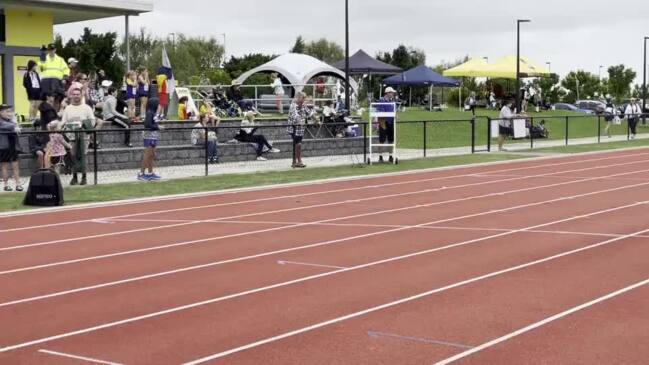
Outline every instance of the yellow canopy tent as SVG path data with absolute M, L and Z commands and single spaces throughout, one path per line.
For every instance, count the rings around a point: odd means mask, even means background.
M 499 78 L 516 79 L 516 56 L 507 56 L 499 59 L 494 64 L 489 64 L 483 59 L 472 59 L 460 65 L 443 72 L 443 75 L 449 77 L 478 77 Z M 520 62 L 520 71 L 521 77 L 537 77 L 551 74 L 548 69 L 537 64 L 522 56 Z
M 443 71 L 443 76 L 450 77 L 485 77 L 484 74 L 490 71 L 491 67 L 484 59 L 480 58 L 474 58 L 462 64 L 447 70 Z

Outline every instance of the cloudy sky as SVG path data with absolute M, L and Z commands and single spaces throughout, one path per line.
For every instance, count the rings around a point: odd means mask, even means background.
M 461 0 L 454 1 L 421 0 L 350 0 L 350 48 L 352 53 L 360 47 L 372 55 L 381 50 L 391 50 L 401 43 L 423 49 L 426 53 L 428 65 L 432 65 L 466 56 L 495 58 L 516 53 L 516 19 L 532 19 L 531 23 L 523 24 L 521 34 L 522 54 L 540 63 L 551 62 L 552 71 L 563 75 L 571 70 L 582 69 L 598 74 L 600 65 L 604 66 L 603 75 L 608 66 L 623 63 L 638 72 L 638 82 L 642 81 L 643 36 L 649 36 L 649 1 L 623 0 L 610 1 L 598 0 L 583 1 L 557 0 Z M 285 54 L 299 33 L 309 40 L 324 37 L 344 45 L 344 0 L 153 0 L 155 11 L 132 19 L 132 29 L 143 27 L 155 34 L 162 36 L 173 32 L 222 39 L 222 33 L 226 33 L 227 54 L 241 55 L 253 52 Z M 123 34 L 123 19 L 117 18 L 60 26 L 55 29 L 65 38 L 77 37 L 85 25 L 98 32 L 116 30 Z

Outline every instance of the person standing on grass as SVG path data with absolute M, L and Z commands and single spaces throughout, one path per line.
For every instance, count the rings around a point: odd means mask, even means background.
M 4 191 L 10 192 L 14 190 L 8 184 L 9 176 L 9 167 L 11 166 L 15 183 L 15 190 L 19 192 L 24 191 L 20 183 L 18 155 L 19 156 L 20 151 L 19 136 L 20 128 L 14 118 L 14 110 L 11 105 L 3 104 L 0 107 L 0 162 L 2 170 L 2 177 L 4 185 Z
M 82 89 L 73 86 L 69 91 L 69 100 L 70 104 L 65 107 L 61 120 L 61 129 L 72 132 L 67 137 L 73 142 L 72 157 L 72 167 L 73 177 L 69 185 L 87 185 L 87 180 L 86 172 L 87 166 L 86 162 L 87 136 L 85 131 L 92 130 L 95 126 L 95 117 L 92 109 L 89 105 L 82 103 Z M 82 174 L 80 183 L 78 179 L 78 173 Z
M 288 133 L 292 136 L 294 151 L 292 166 L 294 168 L 305 168 L 306 166 L 302 161 L 302 142 L 304 134 L 306 122 L 314 115 L 314 110 L 312 106 L 306 104 L 307 95 L 303 92 L 298 92 L 294 100 L 290 106 L 288 120 L 289 125 L 288 129 Z
M 144 149 L 140 173 L 138 174 L 137 179 L 141 181 L 153 181 L 160 180 L 161 176 L 153 172 L 154 167 L 155 153 L 159 132 L 163 128 L 158 125 L 157 115 L 159 104 L 158 98 L 149 98 L 146 108 L 146 113 L 144 123 L 143 141 L 145 150 Z
M 279 114 L 283 114 L 283 104 L 284 90 L 282 82 L 278 74 L 273 72 L 272 77 L 273 81 L 271 85 L 273 88 L 274 95 L 276 96 L 276 101 L 277 109 Z
M 641 113 L 641 108 L 636 99 L 631 97 L 630 101 L 625 110 L 625 115 L 628 121 L 629 128 L 631 134 L 629 138 L 634 139 L 636 135 L 636 129 L 639 117 Z
M 506 151 L 503 147 L 504 142 L 507 137 L 513 134 L 512 124 L 512 120 L 515 116 L 512 111 L 513 103 L 513 99 L 507 99 L 501 109 L 498 122 L 499 126 L 498 147 L 498 151 Z
M 394 144 L 394 118 L 392 117 L 387 118 L 383 117 L 381 118 L 377 118 L 378 125 L 379 139 L 379 144 Z M 382 112 L 396 112 L 390 105 L 384 105 L 390 103 L 396 103 L 396 90 L 391 87 L 387 87 L 384 92 L 384 97 L 380 98 L 378 102 L 381 103 L 386 103 L 383 105 L 377 105 L 377 111 Z M 387 147 L 390 149 L 388 160 L 391 164 L 393 161 L 393 153 L 394 147 Z M 384 162 L 383 154 L 379 152 L 379 162 Z

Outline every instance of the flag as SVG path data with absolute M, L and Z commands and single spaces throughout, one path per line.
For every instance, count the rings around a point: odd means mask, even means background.
M 162 58 L 162 68 L 164 71 L 164 73 L 167 77 L 167 85 L 166 90 L 169 95 L 173 94 L 175 86 L 175 81 L 171 65 L 166 49 L 165 45 L 163 43 Z

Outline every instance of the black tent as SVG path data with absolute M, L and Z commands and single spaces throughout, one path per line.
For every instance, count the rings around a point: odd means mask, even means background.
M 397 67 L 375 59 L 362 50 L 359 50 L 349 58 L 350 75 L 357 74 L 384 75 L 392 75 L 403 71 L 401 68 Z M 334 67 L 344 71 L 345 69 L 345 59 L 344 59 L 333 64 Z

